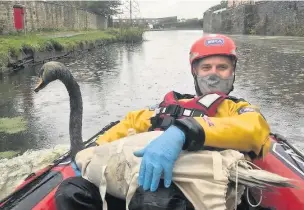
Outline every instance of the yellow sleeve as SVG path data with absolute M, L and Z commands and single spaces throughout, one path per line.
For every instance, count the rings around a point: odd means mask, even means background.
M 196 143 L 188 144 L 188 146 L 195 145 L 196 149 L 198 146 L 202 148 L 207 146 L 224 149 L 233 149 L 245 152 L 253 152 L 258 156 L 264 156 L 269 150 L 271 142 L 269 137 L 270 131 L 269 125 L 259 111 L 259 109 L 246 102 L 241 102 L 237 103 L 230 101 L 234 105 L 225 108 L 228 113 L 228 116 L 220 117 L 197 117 L 184 119 L 183 125 L 187 127 L 187 131 L 191 136 L 191 141 L 196 141 Z
M 99 136 L 96 142 L 99 145 L 108 142 L 114 141 L 123 137 L 127 136 L 128 132 L 129 129 L 133 129 L 138 133 L 148 131 L 149 127 L 151 126 L 150 119 L 154 113 L 154 111 L 150 111 L 149 109 L 142 109 L 144 110 L 133 111 L 129 112 L 126 117 L 117 124 L 103 134 L 103 135 Z

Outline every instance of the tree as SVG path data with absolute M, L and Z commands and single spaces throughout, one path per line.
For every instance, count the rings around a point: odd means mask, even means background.
M 119 9 L 118 11 L 119 5 L 120 7 L 122 3 L 120 0 L 116 0 L 114 1 L 82 1 L 82 7 L 83 7 L 90 11 L 100 15 L 109 16 L 115 15 L 119 13 Z
M 209 8 L 209 11 L 213 12 L 214 11 L 225 8 L 227 8 L 228 4 L 228 1 L 227 0 L 223 0 L 219 3 L 221 4 L 218 4 Z
M 223 8 L 227 8 L 228 5 L 228 1 L 226 0 L 222 0 L 220 3 L 221 7 Z

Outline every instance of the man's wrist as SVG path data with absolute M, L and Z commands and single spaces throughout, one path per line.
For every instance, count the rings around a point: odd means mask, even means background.
M 181 119 L 175 120 L 174 125 L 184 132 L 185 136 L 185 142 L 183 146 L 183 150 L 194 151 L 198 150 L 203 149 L 205 140 L 205 133 L 203 128 L 195 119 L 191 118 L 185 118 Z

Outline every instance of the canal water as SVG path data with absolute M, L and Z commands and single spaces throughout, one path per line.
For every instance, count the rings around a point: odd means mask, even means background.
M 188 61 L 189 49 L 193 41 L 197 39 L 202 35 L 202 31 L 157 31 L 145 33 L 145 42 L 133 45 L 121 44 L 114 44 L 82 54 L 76 57 L 59 60 L 67 65 L 78 82 L 82 92 L 84 108 L 83 119 L 83 139 L 86 140 L 110 122 L 121 119 L 131 110 L 140 109 L 160 102 L 165 93 L 172 90 L 184 93 L 194 93 L 193 82 Z M 16 119 L 16 126 L 22 118 L 22 132 L 18 132 L 18 128 L 10 132 L 0 132 L 0 152 L 9 151 L 27 152 L 12 159 L 0 159 L 1 174 L 0 179 L 0 192 L 2 197 L 10 191 L 27 174 L 43 165 L 48 163 L 68 149 L 69 141 L 69 96 L 63 84 L 58 81 L 51 83 L 44 89 L 36 94 L 33 90 L 38 80 L 36 76 L 40 66 L 23 69 L 16 74 L 0 78 L 0 118 L 11 118 Z M 277 132 L 285 136 L 299 148 L 304 149 L 304 38 L 294 37 L 272 37 L 233 35 L 232 38 L 237 42 L 239 59 L 237 67 L 235 89 L 230 95 L 244 98 L 252 104 L 259 106 L 270 125 L 273 132 Z

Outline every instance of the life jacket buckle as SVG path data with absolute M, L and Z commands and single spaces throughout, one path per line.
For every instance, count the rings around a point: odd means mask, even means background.
M 179 117 L 181 112 L 182 110 L 183 112 L 183 107 L 182 109 L 179 105 L 173 104 L 174 105 L 169 105 L 166 110 L 166 113 L 170 114 L 172 117 Z

